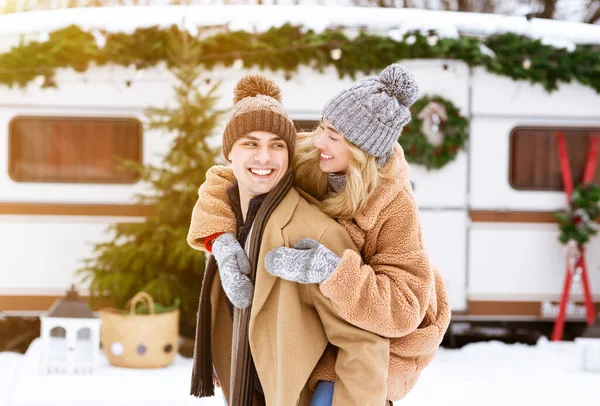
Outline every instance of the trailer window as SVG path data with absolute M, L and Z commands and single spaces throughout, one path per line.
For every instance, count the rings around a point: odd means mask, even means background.
M 520 127 L 514 129 L 510 136 L 510 149 L 509 182 L 513 188 L 521 190 L 551 190 L 562 191 L 563 187 L 556 137 L 558 130 L 564 133 L 568 152 L 571 170 L 575 186 L 580 183 L 583 175 L 588 152 L 588 147 L 591 137 L 595 134 L 600 135 L 600 128 L 546 128 Z M 596 167 L 594 183 L 600 186 L 600 162 Z
M 17 117 L 11 121 L 9 128 L 9 173 L 12 179 L 19 182 L 100 183 L 134 183 L 138 181 L 138 175 L 132 171 L 123 170 L 120 164 L 122 159 L 142 163 L 142 125 L 137 119 L 102 118 Z

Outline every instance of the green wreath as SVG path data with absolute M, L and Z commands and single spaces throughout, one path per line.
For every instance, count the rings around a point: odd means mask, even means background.
M 403 147 L 407 161 L 416 164 L 423 165 L 429 169 L 439 169 L 455 159 L 457 154 L 463 147 L 468 137 L 468 120 L 460 114 L 460 110 L 450 101 L 439 96 L 424 96 L 416 101 L 411 107 L 412 119 L 404 128 L 399 138 L 399 143 Z M 437 131 L 443 139 L 438 145 L 434 145 L 423 131 L 424 120 L 430 120 L 430 117 L 421 117 L 425 109 L 438 109 L 443 106 L 442 114 L 446 117 L 438 117 L 437 122 L 432 126 L 437 126 Z M 435 118 L 435 112 L 431 115 Z
M 595 219 L 600 215 L 600 187 L 591 184 L 576 186 L 571 196 L 571 204 L 568 210 L 562 210 L 555 213 L 555 217 L 559 225 L 560 233 L 559 238 L 562 244 L 566 244 L 570 241 L 575 241 L 578 246 L 586 244 L 593 235 L 597 234 L 597 229 L 594 223 Z

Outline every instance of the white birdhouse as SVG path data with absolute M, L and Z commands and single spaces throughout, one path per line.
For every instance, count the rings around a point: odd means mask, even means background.
M 73 285 L 64 298 L 57 300 L 44 316 L 40 316 L 42 349 L 40 364 L 42 374 L 92 374 L 97 367 L 100 353 L 100 329 L 101 319 L 95 316 L 86 303 L 79 298 Z
M 582 355 L 582 368 L 584 371 L 591 372 L 600 373 L 600 316 L 596 321 L 596 323 L 587 327 L 582 336 L 575 340 L 581 349 Z

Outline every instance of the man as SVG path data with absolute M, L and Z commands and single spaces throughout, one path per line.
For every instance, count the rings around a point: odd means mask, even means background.
M 308 405 L 310 397 L 307 381 L 329 342 L 339 348 L 336 364 L 336 378 L 333 405 L 385 405 L 389 352 L 389 340 L 359 329 L 341 319 L 316 285 L 303 285 L 277 278 L 265 272 L 265 256 L 274 248 L 281 246 L 293 247 L 301 238 L 313 238 L 339 256 L 346 249 L 357 249 L 343 227 L 303 199 L 292 186 L 293 175 L 288 168 L 294 151 L 296 131 L 281 103 L 279 88 L 271 81 L 259 75 L 250 75 L 240 80 L 235 89 L 234 107 L 223 136 L 223 153 L 232 164 L 236 183 L 228 190 L 223 189 L 236 213 L 238 234 L 220 234 L 212 247 L 206 247 L 203 241 L 217 230 L 227 229 L 223 225 L 197 221 L 200 216 L 206 219 L 216 201 L 197 201 L 187 240 L 192 247 L 212 252 L 205 274 L 200 300 L 192 388 L 192 395 L 209 397 L 213 392 L 213 367 L 229 405 L 254 406 L 265 404 L 269 406 Z M 214 167 L 207 174 L 207 178 L 225 176 L 223 168 Z M 322 254 L 315 252 L 314 261 L 323 261 Z M 218 263 L 220 279 L 215 277 Z

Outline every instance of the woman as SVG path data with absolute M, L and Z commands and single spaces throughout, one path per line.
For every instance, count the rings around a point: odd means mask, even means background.
M 266 259 L 266 270 L 275 276 L 300 283 L 319 283 L 322 293 L 329 298 L 342 318 L 359 327 L 390 339 L 390 365 L 388 377 L 388 400 L 400 400 L 415 384 L 423 368 L 431 361 L 449 324 L 450 310 L 444 282 L 437 269 L 433 266 L 423 245 L 418 209 L 413 197 L 403 152 L 396 139 L 410 119 L 410 106 L 416 99 L 418 92 L 414 78 L 402 65 L 392 64 L 377 77 L 364 79 L 334 97 L 324 108 L 321 125 L 311 134 L 305 134 L 297 143 L 295 157 L 296 185 L 310 195 L 323 212 L 336 219 L 346 228 L 362 255 L 346 250 L 340 258 L 314 240 L 300 239 L 293 248 L 280 247 L 270 252 Z M 204 184 L 199 191 L 199 201 L 203 201 L 206 209 L 206 224 L 220 224 L 220 229 L 207 227 L 203 244 L 210 251 L 211 242 L 223 232 L 235 232 L 234 216 L 222 191 L 229 185 L 228 176 L 217 176 L 228 169 L 214 166 L 210 185 Z M 335 370 L 336 348 L 329 346 L 308 382 L 315 390 L 311 405 L 331 405 Z

